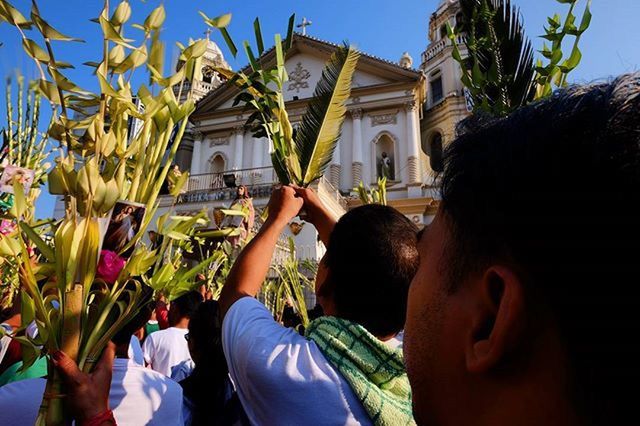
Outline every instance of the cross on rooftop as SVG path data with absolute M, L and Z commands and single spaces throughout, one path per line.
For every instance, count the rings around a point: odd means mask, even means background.
M 306 35 L 306 27 L 312 25 L 312 21 L 306 19 L 308 18 L 304 17 L 301 23 L 297 25 L 297 28 L 302 28 L 302 35 Z
M 208 27 L 204 33 L 207 40 L 211 39 L 210 38 L 210 35 L 212 32 L 213 31 L 209 28 Z

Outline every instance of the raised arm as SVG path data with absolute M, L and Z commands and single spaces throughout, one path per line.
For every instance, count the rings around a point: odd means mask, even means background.
M 243 250 L 236 260 L 229 274 L 220 296 L 219 301 L 220 310 L 222 318 L 231 306 L 239 299 L 246 296 L 255 297 L 261 287 L 268 272 L 271 260 L 279 237 L 287 225 L 299 212 L 303 204 L 303 200 L 292 187 L 285 186 L 273 191 L 269 204 L 269 217 L 252 240 Z
M 334 216 L 327 210 L 318 196 L 311 188 L 295 188 L 296 193 L 304 200 L 304 208 L 306 212 L 305 220 L 314 225 L 324 245 L 328 247 L 330 236 L 337 222 Z

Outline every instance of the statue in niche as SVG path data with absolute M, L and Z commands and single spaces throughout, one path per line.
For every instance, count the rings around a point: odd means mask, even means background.
M 393 180 L 394 177 L 392 167 L 392 163 L 391 159 L 386 152 L 382 152 L 381 157 L 378 163 L 378 169 L 379 171 L 378 176 L 381 178 L 386 178 L 389 180 Z

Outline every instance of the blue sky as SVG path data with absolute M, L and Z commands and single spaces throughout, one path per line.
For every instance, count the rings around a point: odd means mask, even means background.
M 202 37 L 206 28 L 197 12 L 201 10 L 211 16 L 230 12 L 234 15 L 229 30 L 236 42 L 253 38 L 252 22 L 256 16 L 260 16 L 266 45 L 275 32 L 285 32 L 287 17 L 295 11 L 298 22 L 304 16 L 313 21 L 308 34 L 333 42 L 348 40 L 367 53 L 395 61 L 407 50 L 419 64 L 420 54 L 428 45 L 427 34 L 429 16 L 436 8 L 440 0 L 271 0 L 217 0 L 213 1 L 191 0 L 166 0 L 167 18 L 163 28 L 163 38 L 167 45 L 166 71 L 176 53 L 175 42 Z M 613 75 L 640 70 L 640 0 L 593 0 L 592 9 L 593 19 L 591 27 L 582 39 L 583 60 L 579 67 L 571 76 L 570 81 L 580 83 L 609 78 Z M 79 64 L 97 59 L 101 54 L 101 35 L 98 25 L 88 20 L 99 15 L 103 2 L 90 0 L 41 1 L 40 6 L 42 15 L 55 27 L 64 33 L 84 39 L 86 43 L 55 43 L 57 58 L 75 64 L 77 69 L 68 72 L 69 77 L 81 87 L 95 90 L 97 85 L 90 69 Z M 3 80 L 18 68 L 26 77 L 36 77 L 35 68 L 31 59 L 23 54 L 19 36 L 10 25 L 0 24 L 0 31 L 0 76 Z M 521 8 L 526 30 L 536 48 L 542 47 L 540 36 L 547 17 L 558 11 L 562 16 L 568 8 L 554 0 L 511 0 Z M 147 14 L 161 2 L 157 0 L 130 0 L 135 13 L 129 23 L 142 22 Z M 52 213 L 53 198 L 44 193 L 37 205 L 37 215 L 44 218 Z M 215 33 L 211 37 L 220 44 L 230 64 L 236 68 L 247 63 L 242 52 L 236 60 L 230 57 L 219 35 Z M 30 2 L 23 0 L 10 0 L 20 10 L 28 12 Z M 126 33 L 135 38 L 140 34 L 138 30 L 128 29 Z M 5 115 L 5 103 L 0 101 L 0 117 Z M 577 10 L 581 13 L 587 0 L 581 0 Z

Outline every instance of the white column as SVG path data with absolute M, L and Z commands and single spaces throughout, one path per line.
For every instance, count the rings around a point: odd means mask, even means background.
M 194 133 L 194 142 L 191 162 L 191 166 L 190 173 L 192 176 L 200 173 L 200 167 L 202 152 L 202 147 L 201 149 L 203 135 L 200 133 Z
M 335 151 L 334 151 L 331 164 L 329 170 L 329 180 L 332 185 L 335 189 L 340 189 L 341 165 L 341 157 L 340 153 L 341 145 L 341 139 L 339 139 L 336 145 Z
M 417 118 L 417 107 L 415 101 L 411 101 L 406 104 L 407 124 L 407 137 L 408 141 L 407 156 L 408 184 L 417 184 L 421 183 L 420 150 L 420 145 L 419 130 Z
M 266 141 L 262 138 L 258 139 L 253 137 L 252 165 L 252 168 L 256 169 L 263 167 L 262 161 L 264 144 Z M 254 170 L 252 174 L 253 180 L 254 185 L 262 183 L 262 175 L 261 170 Z
M 362 150 L 362 126 L 361 122 L 362 114 L 362 109 L 351 110 L 353 130 L 352 155 L 352 187 L 357 187 L 362 180 L 363 157 Z
M 235 134 L 233 161 L 233 169 L 238 170 L 242 169 L 242 163 L 244 139 L 244 126 L 241 125 L 234 128 Z

